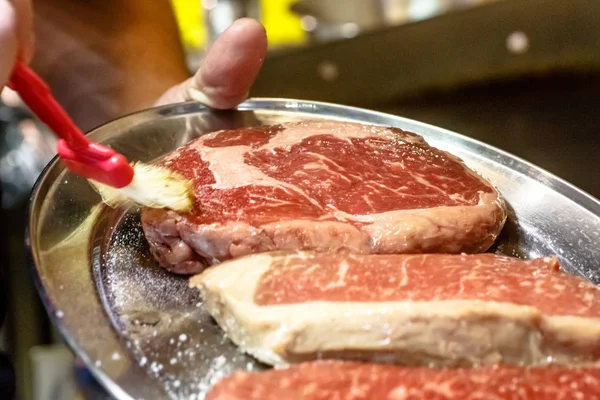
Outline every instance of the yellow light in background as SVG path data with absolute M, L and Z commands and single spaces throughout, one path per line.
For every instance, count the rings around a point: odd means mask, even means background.
M 262 23 L 266 28 L 270 46 L 290 45 L 303 43 L 305 39 L 305 35 L 298 17 L 290 11 L 290 6 L 296 0 L 261 0 L 262 16 Z M 201 0 L 171 0 L 179 27 L 182 40 L 185 46 L 198 49 L 203 48 L 206 41 L 206 30 L 203 23 L 204 13 L 201 4 Z
M 206 40 L 206 30 L 203 22 L 204 14 L 201 5 L 201 0 L 171 0 L 173 5 L 174 11 L 179 27 L 182 40 L 186 47 L 197 48 L 202 48 Z
M 300 18 L 290 11 L 290 7 L 296 0 L 261 0 L 262 10 L 262 22 L 266 29 L 269 41 L 269 45 L 283 45 L 303 43 L 305 39 L 305 35 L 301 25 Z

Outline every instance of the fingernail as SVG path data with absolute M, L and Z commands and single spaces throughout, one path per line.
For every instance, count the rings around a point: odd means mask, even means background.
M 187 88 L 187 93 L 190 100 L 196 101 L 201 103 L 209 107 L 214 108 L 215 108 L 215 105 L 209 97 L 201 91 L 196 88 L 192 87 Z

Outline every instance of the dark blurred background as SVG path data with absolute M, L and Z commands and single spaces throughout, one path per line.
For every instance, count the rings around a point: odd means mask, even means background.
M 596 0 L 308 0 L 177 1 L 173 0 L 191 71 L 196 68 L 204 50 L 228 24 L 238 17 L 249 16 L 261 19 L 269 32 L 270 52 L 252 95 L 328 101 L 371 108 L 433 124 L 491 144 L 527 160 L 555 174 L 596 197 L 600 197 L 598 165 L 600 146 L 600 2 Z M 24 245 L 28 196 L 33 184 L 44 166 L 54 154 L 54 138 L 20 103 L 14 92 L 4 91 L 0 108 L 0 182 L 2 190 L 1 261 L 7 275 L 8 315 L 0 339 L 0 345 L 10 356 L 17 371 L 20 398 L 33 400 L 91 398 L 105 398 L 104 394 L 64 346 L 49 324 L 33 286 Z

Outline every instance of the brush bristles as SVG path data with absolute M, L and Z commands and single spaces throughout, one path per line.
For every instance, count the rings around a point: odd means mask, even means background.
M 135 203 L 139 205 L 151 208 L 167 208 L 175 211 L 186 212 L 191 211 L 193 207 L 193 187 L 190 181 L 164 167 L 139 163 L 133 164 L 134 172 L 134 177 L 131 183 L 124 188 L 118 189 L 96 182 L 90 181 L 102 197 L 104 202 L 110 206 L 114 207 L 128 203 Z

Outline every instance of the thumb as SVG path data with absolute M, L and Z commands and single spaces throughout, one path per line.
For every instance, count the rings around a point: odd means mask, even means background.
M 208 106 L 219 109 L 227 109 L 235 107 L 246 98 L 260 70 L 267 52 L 267 37 L 263 26 L 255 20 L 246 18 L 235 21 L 227 30 L 225 30 L 219 37 L 208 51 L 196 75 L 165 93 L 157 103 L 162 104 L 193 100 L 199 101 Z

